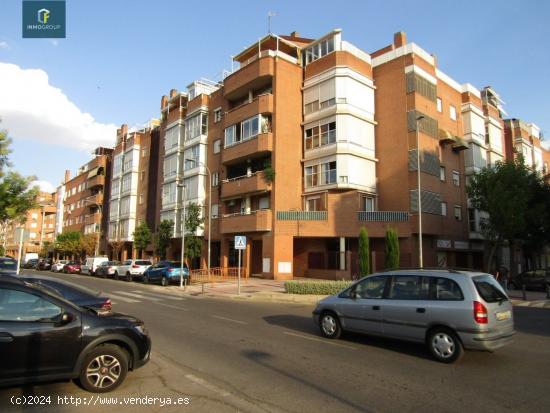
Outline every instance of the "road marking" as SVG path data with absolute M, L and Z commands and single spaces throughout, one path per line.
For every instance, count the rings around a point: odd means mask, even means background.
M 146 297 L 142 295 L 128 292 L 122 291 L 115 291 L 115 293 L 120 294 L 121 294 L 136 298 L 149 300 L 154 301 L 161 301 L 158 298 Z
M 246 325 L 247 324 L 249 323 L 242 321 L 233 319 L 224 317 L 222 316 L 215 315 L 211 315 L 211 317 L 218 319 L 232 322 Z
M 231 393 L 210 383 L 203 379 L 198 377 L 191 374 L 186 374 L 185 377 L 189 380 L 197 384 L 206 388 L 211 391 L 216 393 L 222 396 L 222 397 L 226 397 L 231 395 Z
M 146 296 L 149 296 L 161 299 L 178 300 L 178 301 L 183 300 L 185 299 L 181 297 L 172 296 L 168 295 L 156 294 L 139 290 L 133 290 L 134 293 L 137 293 L 142 294 Z
M 283 335 L 284 334 L 305 339 L 335 346 L 346 348 L 353 350 L 357 350 L 357 348 L 347 345 L 339 343 L 328 341 L 318 338 L 303 335 L 294 333 L 292 332 L 283 331 Z
M 137 303 L 141 301 L 125 297 L 120 296 L 107 292 L 104 293 L 110 298 L 113 298 L 117 300 L 120 300 L 127 303 Z
M 175 309 L 185 311 L 190 311 L 186 308 L 185 308 L 173 305 L 167 304 L 156 302 L 155 304 L 157 305 L 164 306 L 166 307 Z

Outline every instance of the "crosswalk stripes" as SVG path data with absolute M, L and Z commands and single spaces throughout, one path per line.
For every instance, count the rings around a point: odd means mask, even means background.
M 106 295 L 113 300 L 117 300 L 112 302 L 115 303 L 117 302 L 115 301 L 120 301 L 128 303 L 137 303 L 141 301 L 135 299 L 122 296 L 113 294 L 109 292 L 106 292 Z
M 160 293 L 158 294 L 147 292 L 140 290 L 134 290 L 131 292 L 140 294 L 146 296 L 150 296 L 155 298 L 173 300 L 181 301 L 185 299 L 184 298 L 167 294 L 162 294 Z
M 114 291 L 115 294 L 123 294 L 121 295 L 127 296 L 138 299 L 143 299 L 156 302 L 161 301 L 161 299 L 160 298 L 148 297 L 141 294 L 139 294 L 123 291 Z

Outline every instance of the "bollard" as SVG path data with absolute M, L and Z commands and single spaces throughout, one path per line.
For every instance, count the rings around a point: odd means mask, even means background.
M 524 301 L 526 301 L 527 300 L 526 295 L 526 289 L 525 285 L 526 284 L 522 285 L 522 296 Z

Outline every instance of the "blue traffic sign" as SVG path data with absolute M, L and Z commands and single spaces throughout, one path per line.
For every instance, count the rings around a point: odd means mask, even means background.
M 246 236 L 242 236 L 238 235 L 236 236 L 235 237 L 235 242 L 234 240 L 236 250 L 245 250 L 246 248 Z

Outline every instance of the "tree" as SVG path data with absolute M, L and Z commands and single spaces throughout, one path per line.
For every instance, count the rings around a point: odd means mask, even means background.
M 490 271 L 495 251 L 506 240 L 510 247 L 510 272 L 513 276 L 517 271 L 515 248 L 526 242 L 538 242 L 539 246 L 549 242 L 550 225 L 548 213 L 548 201 L 550 197 L 550 189 L 537 173 L 526 167 L 521 156 L 514 161 L 501 162 L 491 167 L 484 168 L 479 172 L 473 175 L 467 188 L 468 193 L 472 207 L 484 212 L 485 216 L 481 221 L 481 231 L 485 238 L 492 244 L 485 265 L 486 271 Z
M 398 233 L 396 229 L 390 227 L 386 229 L 385 242 L 385 269 L 399 269 L 399 264 L 400 253 L 399 246 Z
M 50 253 L 51 252 L 53 248 L 53 244 L 49 241 L 44 241 L 40 250 L 39 255 L 42 258 L 48 258 Z
M 365 227 L 362 227 L 359 234 L 359 272 L 360 277 L 367 276 L 370 272 L 370 255 L 369 240 L 368 233 Z
M 166 251 L 170 243 L 170 239 L 173 237 L 173 233 L 174 223 L 172 220 L 162 220 L 158 228 L 153 237 L 153 243 L 155 254 L 162 259 L 166 259 Z
M 0 245 L 0 257 L 6 256 L 5 255 L 5 247 L 2 245 Z
M 115 260 L 119 260 L 120 256 L 120 252 L 122 249 L 124 245 L 124 241 L 118 240 L 114 240 L 116 241 L 111 241 L 110 244 L 111 247 L 113 252 L 113 259 Z
M 68 231 L 58 235 L 54 244 L 54 249 L 60 254 L 64 256 L 80 256 L 82 249 L 81 243 L 81 239 L 82 235 L 79 231 Z
M 202 241 L 196 234 L 197 230 L 202 227 L 205 218 L 201 216 L 201 206 L 195 203 L 190 203 L 186 208 L 185 231 L 185 257 L 192 259 L 201 255 L 202 245 Z
M 146 222 L 142 222 L 136 229 L 133 234 L 134 245 L 138 252 L 139 257 L 142 258 L 142 253 L 147 247 L 147 246 L 151 241 L 151 232 Z
M 86 234 L 82 237 L 81 238 L 80 242 L 81 250 L 81 255 L 86 256 L 94 256 L 95 254 L 97 243 L 98 238 L 98 234 L 90 233 L 92 234 Z

